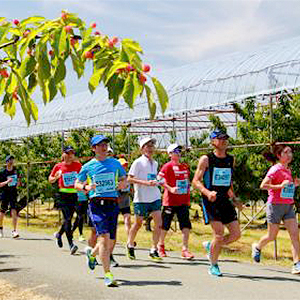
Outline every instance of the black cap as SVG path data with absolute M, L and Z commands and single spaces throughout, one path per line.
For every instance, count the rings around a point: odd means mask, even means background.
M 5 159 L 6 163 L 11 160 L 15 158 L 13 155 L 9 155 L 7 156 L 6 157 L 6 161 Z
M 72 146 L 66 146 L 65 148 L 64 146 L 64 151 L 62 152 L 67 153 L 71 151 L 75 153 L 75 151 Z

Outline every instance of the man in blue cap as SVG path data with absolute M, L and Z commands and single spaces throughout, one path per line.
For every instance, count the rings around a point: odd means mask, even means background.
M 104 282 L 106 286 L 115 286 L 118 284 L 114 279 L 113 275 L 110 271 L 110 257 L 116 237 L 117 221 L 119 211 L 118 200 L 119 195 L 118 190 L 126 188 L 126 172 L 118 160 L 107 156 L 109 139 L 103 135 L 96 135 L 90 141 L 92 149 L 96 156 L 83 166 L 77 177 L 75 187 L 81 191 L 88 191 L 90 200 L 88 210 L 89 216 L 96 230 L 97 238 L 97 244 L 91 251 L 87 252 L 88 266 L 93 270 L 96 263 L 95 255 L 97 250 L 98 251 L 104 272 Z M 89 179 L 91 183 L 87 184 Z
M 193 180 L 193 186 L 201 192 L 203 199 L 203 210 L 205 223 L 211 225 L 213 232 L 213 241 L 208 241 L 203 243 L 210 261 L 209 274 L 216 276 L 222 276 L 218 264 L 218 258 L 222 247 L 239 239 L 241 234 L 236 212 L 234 206 L 242 210 L 242 205 L 236 199 L 233 191 L 232 182 L 232 177 L 234 160 L 233 156 L 227 154 L 229 135 L 224 131 L 217 129 L 211 133 L 210 137 L 214 152 L 201 156 Z M 229 234 L 224 235 L 224 227 L 227 227 Z M 234 201 L 230 202 L 230 197 Z
M 6 168 L 0 172 L 0 181 L 1 195 L 0 218 L 0 237 L 3 237 L 3 221 L 6 211 L 10 208 L 13 226 L 12 237 L 15 238 L 19 237 L 17 230 L 17 222 L 18 218 L 17 207 L 17 199 L 18 193 L 17 195 L 18 176 L 17 171 L 14 165 L 14 156 L 8 155 L 6 158 Z

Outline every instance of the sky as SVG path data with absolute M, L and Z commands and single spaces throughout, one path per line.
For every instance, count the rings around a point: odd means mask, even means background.
M 266 0 L 241 0 L 237 1 L 225 0 L 196 0 L 192 1 L 186 0 L 84 0 L 80 1 L 64 0 L 12 0 L 6 1 L 1 0 L 1 11 L 0 16 L 10 19 L 23 19 L 29 16 L 40 15 L 50 19 L 59 17 L 61 10 L 65 9 L 72 13 L 76 13 L 88 24 L 96 22 L 98 30 L 110 36 L 117 36 L 121 38 L 131 38 L 139 42 L 144 50 L 143 60 L 151 65 L 154 72 L 173 68 L 207 59 L 212 59 L 221 55 L 239 51 L 251 51 L 262 45 L 294 37 L 300 35 L 300 0 L 284 0 L 280 1 Z

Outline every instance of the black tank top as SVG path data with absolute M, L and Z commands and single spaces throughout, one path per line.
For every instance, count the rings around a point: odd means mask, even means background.
M 204 174 L 204 186 L 209 190 L 217 192 L 217 198 L 228 198 L 227 193 L 231 186 L 232 179 L 233 165 L 233 156 L 226 154 L 226 157 L 222 158 L 217 157 L 214 153 L 210 153 L 206 156 L 208 156 L 208 167 Z

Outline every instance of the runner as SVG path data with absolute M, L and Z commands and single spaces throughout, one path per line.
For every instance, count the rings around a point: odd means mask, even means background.
M 18 238 L 19 236 L 17 229 L 18 214 L 17 211 L 17 198 L 18 194 L 17 192 L 18 178 L 18 174 L 16 169 L 14 165 L 14 156 L 8 155 L 6 158 L 6 168 L 0 172 L 0 183 L 1 193 L 0 197 L 1 201 L 0 212 L 0 237 L 3 238 L 3 222 L 6 211 L 10 209 L 12 220 L 13 230 L 11 234 L 13 238 Z
M 164 241 L 167 233 L 170 228 L 174 216 L 176 213 L 182 233 L 182 237 L 183 245 L 181 254 L 182 258 L 190 260 L 194 258 L 193 254 L 189 252 L 188 247 L 189 234 L 192 227 L 189 217 L 190 195 L 190 184 L 189 180 L 190 172 L 188 165 L 180 162 L 182 148 L 183 147 L 175 143 L 170 145 L 167 150 L 171 161 L 165 164 L 159 172 L 158 179 L 164 179 L 163 187 L 165 187 L 163 199 L 162 220 L 162 229 L 159 241 L 159 254 L 162 258 L 167 256 L 165 250 Z
M 72 234 L 74 234 L 74 233 L 78 226 L 79 235 L 79 237 L 78 239 L 80 242 L 85 241 L 85 238 L 83 234 L 83 226 L 84 222 L 87 212 L 88 203 L 88 199 L 85 193 L 81 191 L 80 190 L 77 194 L 78 198 L 78 201 L 76 205 L 75 210 L 77 215 L 75 220 L 72 226 Z
M 299 179 L 293 179 L 289 165 L 293 158 L 292 150 L 289 146 L 281 145 L 274 145 L 272 153 L 266 153 L 265 155 L 266 159 L 274 163 L 274 164 L 269 170 L 262 182 L 260 188 L 267 190 L 269 195 L 268 198 L 266 211 L 268 227 L 268 231 L 266 235 L 261 238 L 257 244 L 256 243 L 252 244 L 252 256 L 255 262 L 260 262 L 261 250 L 268 243 L 276 239 L 281 221 L 283 222 L 290 236 L 292 243 L 292 252 L 294 264 L 292 268 L 292 274 L 300 274 L 300 270 L 299 253 L 300 249 L 299 240 L 299 231 L 295 213 L 293 209 L 295 186 L 299 186 Z
M 55 165 L 53 168 L 49 177 L 49 182 L 52 183 L 56 182 L 58 180 L 60 200 L 59 201 L 59 208 L 61 209 L 63 216 L 63 223 L 59 231 L 55 235 L 57 244 L 59 248 L 63 248 L 62 235 L 63 233 L 67 233 L 66 234 L 70 249 L 70 254 L 74 255 L 78 248 L 73 242 L 72 227 L 71 221 L 77 204 L 78 196 L 77 191 L 74 187 L 76 177 L 79 172 L 81 168 L 81 163 L 76 160 L 75 155 L 75 150 L 70 146 L 64 147 L 64 152 L 62 156 L 62 162 Z
M 203 197 L 203 208 L 205 223 L 211 225 L 213 232 L 213 241 L 208 241 L 203 243 L 210 261 L 209 274 L 217 276 L 222 276 L 218 264 L 218 258 L 222 247 L 239 239 L 241 234 L 236 212 L 234 206 L 242 210 L 242 204 L 236 200 L 232 186 L 232 177 L 234 157 L 227 154 L 228 142 L 228 135 L 220 130 L 216 130 L 211 133 L 210 137 L 212 145 L 215 148 L 213 153 L 201 156 L 198 165 L 192 184 L 195 188 L 199 189 Z M 224 225 L 228 228 L 229 234 L 224 235 Z M 228 199 L 233 198 L 233 205 Z
M 143 222 L 143 218 L 147 217 L 149 214 L 153 217 L 154 223 L 152 238 L 152 246 L 149 253 L 149 258 L 159 262 L 162 258 L 159 256 L 157 246 L 160 234 L 162 221 L 161 218 L 161 195 L 158 186 L 158 181 L 156 180 L 158 164 L 152 157 L 154 153 L 156 140 L 147 136 L 141 140 L 139 144 L 142 155 L 134 161 L 129 171 L 128 181 L 134 185 L 134 208 L 135 220 L 133 225 L 130 230 L 127 245 L 127 257 L 135 260 L 134 241 L 138 231 L 141 227 Z
M 110 271 L 110 255 L 112 252 L 114 241 L 116 236 L 117 220 L 119 211 L 118 202 L 118 189 L 123 189 L 127 186 L 126 177 L 126 172 L 118 161 L 113 158 L 107 158 L 107 152 L 109 139 L 102 135 L 96 135 L 91 140 L 92 149 L 95 153 L 95 158 L 91 160 L 83 166 L 77 178 L 75 185 L 77 189 L 82 191 L 86 190 L 89 191 L 89 196 L 90 200 L 88 208 L 88 213 L 95 228 L 98 239 L 97 243 L 93 250 L 87 254 L 89 268 L 93 269 L 95 265 L 95 251 L 100 250 L 98 251 L 104 272 L 104 282 L 106 286 L 117 286 L 117 283 L 114 279 L 113 275 Z M 91 184 L 86 184 L 88 177 L 92 180 Z

